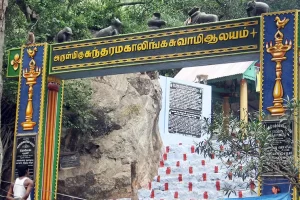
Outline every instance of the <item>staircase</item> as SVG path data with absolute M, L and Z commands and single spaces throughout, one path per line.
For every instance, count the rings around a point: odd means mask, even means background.
M 168 200 L 172 199 L 189 200 L 191 199 L 196 200 L 204 199 L 215 200 L 227 198 L 222 190 L 227 184 L 235 187 L 236 194 L 232 193 L 229 198 L 237 198 L 258 196 L 246 186 L 249 180 L 243 181 L 240 178 L 232 177 L 230 181 L 228 174 L 228 170 L 221 161 L 215 158 L 211 159 L 195 153 L 195 145 L 184 145 L 180 143 L 178 145 L 166 146 L 165 151 L 159 164 L 160 165 L 157 176 L 149 184 L 146 188 L 139 190 L 139 199 L 151 199 Z M 257 192 L 257 187 L 253 190 Z M 257 182 L 255 182 L 256 186 Z

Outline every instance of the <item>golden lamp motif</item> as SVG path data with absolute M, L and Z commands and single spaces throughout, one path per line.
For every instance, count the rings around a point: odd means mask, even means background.
M 27 49 L 27 52 L 30 58 L 32 58 L 30 62 L 29 63 L 29 70 L 24 68 L 22 76 L 26 79 L 26 85 L 30 86 L 29 87 L 28 94 L 28 100 L 26 109 L 25 116 L 26 121 L 21 123 L 21 125 L 23 128 L 23 130 L 33 130 L 33 129 L 36 124 L 37 123 L 32 121 L 33 113 L 33 102 L 32 102 L 34 90 L 33 92 L 33 84 L 34 86 L 37 82 L 37 78 L 41 73 L 41 68 L 39 68 L 36 66 L 36 62 L 34 61 L 34 57 L 36 54 L 37 50 L 36 46 L 33 50 L 31 49 Z
M 33 48 L 35 49 L 27 49 L 27 52 L 30 58 L 34 59 L 34 55 L 35 56 L 37 51 L 37 47 Z
M 268 43 L 267 41 L 266 46 L 266 47 L 268 54 L 269 52 L 272 56 L 272 61 L 276 62 L 276 74 L 275 83 L 273 91 L 273 106 L 268 107 L 267 109 L 271 114 L 273 116 L 280 116 L 284 115 L 286 109 L 283 105 L 283 93 L 284 93 L 281 79 L 282 71 L 282 61 L 286 60 L 287 59 L 285 56 L 286 52 L 290 50 L 292 47 L 292 41 L 286 39 L 284 43 L 283 42 L 284 34 L 279 30 L 284 28 L 285 26 L 289 21 L 289 19 L 285 18 L 282 20 L 277 16 L 276 15 L 275 22 L 276 20 L 277 31 L 275 35 L 274 34 L 275 40 L 275 44 L 272 43 L 272 41 Z
M 21 62 L 20 59 L 20 55 L 19 54 L 15 54 L 14 57 L 14 58 L 15 59 L 11 60 L 11 64 L 13 68 L 15 71 L 18 70 L 19 66 Z

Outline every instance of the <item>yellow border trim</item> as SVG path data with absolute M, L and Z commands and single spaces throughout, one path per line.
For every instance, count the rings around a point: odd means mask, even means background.
M 264 48 L 264 17 L 261 17 L 260 28 L 260 95 L 259 112 L 259 118 L 261 122 L 262 120 L 262 114 L 263 92 L 263 68 L 264 62 L 263 58 Z M 262 183 L 261 182 L 262 180 L 260 176 L 258 178 L 258 196 L 261 196 Z
M 45 97 L 46 87 L 47 81 L 46 77 L 47 73 L 47 59 L 48 49 L 48 45 L 47 43 L 43 43 L 41 44 L 37 44 L 33 46 L 44 46 L 43 57 L 43 69 L 41 94 L 40 105 L 39 127 L 38 130 L 38 149 L 36 163 L 36 186 L 37 190 L 35 192 L 35 199 L 38 200 L 39 200 L 39 195 L 41 191 L 38 190 L 40 189 L 39 180 L 41 175 L 40 168 L 40 159 L 42 159 L 41 154 L 42 156 L 41 148 L 43 144 L 42 145 L 42 141 L 43 135 L 42 137 L 43 132 L 42 132 L 44 124 L 44 107 L 45 101 L 44 103 Z
M 275 12 L 265 13 L 262 14 L 262 18 L 265 16 L 270 16 L 282 14 L 294 14 L 298 12 L 298 11 L 296 8 L 295 10 L 291 9 L 293 10 L 288 10 Z
M 298 31 L 299 27 L 298 18 L 298 11 L 295 11 L 294 32 L 295 37 L 294 44 L 294 65 L 293 70 L 294 68 L 294 100 L 298 100 L 298 57 Z M 297 113 L 294 112 L 294 136 L 294 145 L 293 149 L 295 162 L 296 165 L 298 162 L 298 141 L 299 143 L 298 122 L 299 124 Z M 298 198 L 298 194 L 297 189 L 298 188 L 294 187 L 293 192 L 293 199 L 294 199 Z
M 260 35 L 260 73 L 261 71 L 260 76 L 260 101 L 259 106 L 260 120 L 262 120 L 262 116 L 263 96 L 263 78 L 264 60 L 264 38 L 264 27 L 265 29 L 264 22 L 264 18 L 262 15 L 261 19 L 260 30 L 261 28 Z

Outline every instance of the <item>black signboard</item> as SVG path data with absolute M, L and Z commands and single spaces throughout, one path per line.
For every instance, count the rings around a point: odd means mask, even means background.
M 170 83 L 169 106 L 169 110 L 168 129 L 169 133 L 176 133 L 198 137 L 200 137 L 201 131 L 201 126 L 202 104 L 202 88 L 199 88 L 187 85 L 172 82 Z
M 265 126 L 272 135 L 274 140 L 273 145 L 274 149 L 269 149 L 268 154 L 270 156 L 271 156 L 273 161 L 277 161 L 278 159 L 278 163 L 282 163 L 286 162 L 289 157 L 293 156 L 293 121 L 279 121 L 273 120 L 275 121 L 265 121 L 263 122 Z M 280 175 L 275 170 L 270 168 L 271 167 L 263 167 L 263 175 Z M 280 168 L 281 171 L 284 171 L 284 169 Z
M 23 165 L 27 165 L 29 168 L 30 177 L 33 181 L 34 180 L 35 170 L 35 163 L 36 143 L 36 135 L 28 135 L 24 136 L 17 136 L 16 139 L 16 153 L 15 164 L 16 168 L 15 173 L 15 177 L 18 177 L 18 173 L 17 170 L 18 166 Z
M 80 166 L 80 157 L 78 153 L 70 152 L 66 152 L 68 153 L 61 153 L 60 156 L 60 168 L 73 168 L 79 166 Z
M 212 56 L 243 54 L 259 52 L 260 36 L 260 17 L 241 19 L 230 21 L 225 21 L 214 23 L 194 25 L 195 26 L 187 26 L 169 29 L 163 29 L 139 33 L 100 38 L 95 39 L 56 44 L 50 45 L 50 74 L 55 74 L 60 77 L 70 76 L 70 72 L 76 73 L 83 71 L 110 69 L 118 67 L 127 67 L 134 66 L 145 67 L 145 65 L 179 61 L 183 61 L 204 58 L 209 58 Z

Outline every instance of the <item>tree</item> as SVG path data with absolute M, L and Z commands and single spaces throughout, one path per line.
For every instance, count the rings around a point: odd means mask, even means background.
M 2 73 L 3 60 L 4 50 L 5 27 L 5 21 L 6 9 L 8 4 L 7 0 L 1 0 L 0 3 L 0 73 Z M 2 164 L 4 156 L 4 152 L 5 146 L 1 145 L 6 143 L 7 142 L 3 143 L 1 142 L 1 136 L 0 138 L 0 171 L 2 171 Z M 0 74 L 0 100 L 2 97 L 3 85 L 2 74 Z M 1 129 L 1 135 L 3 134 Z M 4 137 L 2 138 L 3 140 L 4 138 Z
M 196 152 L 209 156 L 213 155 L 220 159 L 228 171 L 227 173 L 234 176 L 242 178 L 243 181 L 246 181 L 246 187 L 251 189 L 254 180 L 255 180 L 260 176 L 270 172 L 281 176 L 287 178 L 292 186 L 300 190 L 300 183 L 298 179 L 300 162 L 294 159 L 294 155 L 290 154 L 286 155 L 285 149 L 277 149 L 277 135 L 273 134 L 268 126 L 264 122 L 265 116 L 261 116 L 263 120 L 259 120 L 259 113 L 249 114 L 249 122 L 246 123 L 233 116 L 223 117 L 223 113 L 219 114 L 214 113 L 212 121 L 206 119 L 203 124 L 203 134 L 206 139 L 197 145 Z M 293 121 L 294 116 L 297 116 L 300 104 L 299 101 L 287 100 L 287 113 L 285 116 L 278 120 L 278 125 L 289 128 Z M 291 135 L 287 137 L 291 130 L 285 129 L 287 130 L 280 133 L 286 136 L 285 141 L 285 147 L 289 147 L 289 145 L 293 145 L 293 140 Z M 233 192 L 236 192 L 234 187 L 226 186 L 222 189 L 229 195 Z

